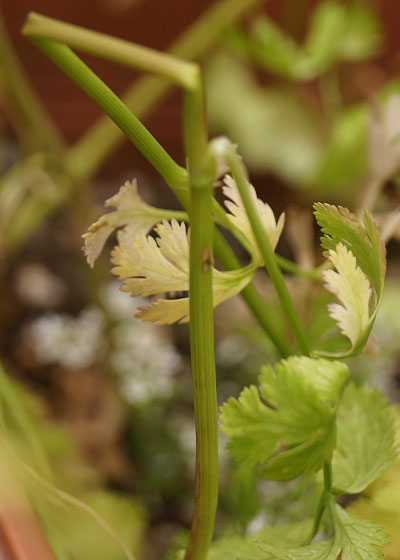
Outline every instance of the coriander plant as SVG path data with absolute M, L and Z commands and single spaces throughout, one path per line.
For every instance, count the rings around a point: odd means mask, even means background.
M 22 31 L 104 110 L 163 177 L 182 205 L 182 211 L 154 208 L 141 199 L 136 180 L 126 181 L 117 194 L 105 203 L 111 210 L 95 222 L 84 236 L 87 260 L 92 267 L 110 235 L 117 229 L 117 244 L 112 253 L 113 274 L 123 281 L 122 290 L 134 296 L 151 297 L 149 304 L 139 308 L 139 318 L 159 324 L 189 323 L 196 443 L 195 506 L 186 550 L 176 553 L 187 560 L 260 559 L 371 560 L 381 558 L 386 535 L 374 522 L 362 520 L 347 512 L 340 496 L 359 494 L 385 471 L 396 457 L 395 412 L 379 392 L 351 382 L 348 364 L 342 360 L 364 352 L 382 297 L 385 275 L 385 248 L 376 225 L 368 210 L 359 217 L 342 207 L 316 202 L 313 215 L 322 231 L 321 241 L 326 262 L 309 276 L 318 278 L 335 299 L 326 309 L 342 334 L 341 347 L 313 347 L 297 311 L 281 270 L 290 267 L 292 272 L 303 275 L 305 271 L 275 254 L 286 217 L 275 217 L 269 205 L 258 198 L 236 146 L 227 138 L 208 139 L 201 68 L 195 63 L 31 13 Z M 257 384 L 244 388 L 238 398 L 230 397 L 220 410 L 221 428 L 228 438 L 228 448 L 236 461 L 263 478 L 284 482 L 298 477 L 314 480 L 320 496 L 313 518 L 293 526 L 265 528 L 255 535 L 244 534 L 212 541 L 218 497 L 218 418 L 214 350 L 213 308 L 239 292 L 283 359 L 262 368 Z M 93 54 L 166 78 L 184 90 L 184 143 L 187 167 L 180 167 L 120 99 L 105 85 L 71 49 Z M 257 270 L 266 269 L 294 338 L 283 338 L 253 282 Z M 249 263 L 242 266 L 220 230 L 228 230 L 249 254 Z M 213 194 L 221 184 L 225 205 L 218 203 Z M 214 253 L 220 266 L 214 265 Z

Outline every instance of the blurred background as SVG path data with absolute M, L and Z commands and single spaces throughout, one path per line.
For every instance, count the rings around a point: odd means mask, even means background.
M 285 0 L 255 1 L 243 16 L 215 33 L 210 17 L 217 3 L 209 1 L 155 0 L 1 1 L 0 42 L 0 360 L 1 438 L 11 442 L 22 458 L 44 480 L 31 477 L 24 484 L 32 505 L 58 558 L 122 559 L 121 549 L 84 508 L 60 497 L 53 488 L 61 488 L 92 506 L 139 558 L 172 557 L 185 539 L 192 515 L 195 441 L 192 414 L 187 325 L 160 328 L 133 318 L 139 302 L 119 292 L 119 282 L 111 276 L 108 250 L 91 271 L 81 251 L 83 233 L 104 212 L 103 204 L 126 181 L 136 177 L 142 197 L 155 206 L 179 208 L 164 182 L 138 152 L 101 113 L 100 109 L 19 32 L 29 10 L 165 51 L 201 19 L 208 44 L 196 54 L 204 70 L 210 135 L 225 134 L 237 142 L 259 196 L 270 203 L 276 215 L 285 210 L 287 227 L 277 252 L 308 269 L 319 265 L 322 258 L 310 207 L 314 200 L 342 204 L 356 213 L 367 206 L 380 225 L 388 250 L 387 291 L 366 356 L 350 360 L 353 376 L 382 388 L 394 404 L 399 400 L 400 368 L 399 214 L 400 124 L 400 4 L 381 0 Z M 313 507 L 314 486 L 261 482 L 232 463 L 221 440 L 221 495 L 216 534 L 255 530 L 264 524 L 302 519 Z M 279 353 L 251 316 L 239 297 L 216 309 L 216 348 L 220 403 L 256 379 L 261 364 L 279 360 Z M 156 82 L 145 83 L 135 71 L 86 55 L 81 58 L 137 113 L 160 143 L 183 166 L 181 92 L 172 89 L 150 102 L 148 93 L 159 87 Z M 288 276 L 288 283 L 313 346 L 334 348 L 340 338 L 329 331 L 334 327 L 325 310 L 331 297 L 310 279 Z M 380 501 L 373 511 L 361 500 L 355 504 L 392 533 L 392 544 L 386 548 L 385 558 L 399 558 L 400 497 L 397 503 Z M 256 279 L 283 334 L 291 336 L 266 278 Z M 384 481 L 400 495 L 400 468 L 397 464 Z M 0 511 L 0 535 L 7 541 L 4 515 Z

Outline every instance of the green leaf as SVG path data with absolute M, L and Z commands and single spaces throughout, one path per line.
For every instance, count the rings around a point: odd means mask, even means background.
M 395 438 L 395 411 L 393 407 L 389 407 L 386 400 L 378 390 L 372 390 L 365 386 L 356 387 L 352 382 L 344 391 L 337 417 L 337 437 L 332 466 L 333 476 L 333 486 L 340 493 L 356 494 L 361 492 L 387 469 L 396 457 Z
M 294 79 L 306 79 L 312 75 L 312 69 L 307 58 L 301 49 L 291 37 L 282 31 L 270 20 L 266 17 L 256 19 L 252 26 L 251 39 L 251 51 L 258 62 L 276 74 Z
M 382 35 L 378 20 L 366 5 L 360 6 L 357 2 L 347 6 L 337 2 L 329 0 L 318 4 L 313 14 L 306 40 L 303 46 L 298 45 L 292 38 L 281 30 L 267 17 L 258 18 L 253 25 L 249 42 L 246 50 L 243 49 L 244 40 L 241 41 L 242 51 L 251 53 L 258 62 L 270 71 L 282 76 L 296 80 L 310 80 L 324 73 L 336 64 L 342 61 L 359 61 L 364 60 L 376 53 L 381 45 L 382 41 Z
M 304 48 L 312 60 L 316 73 L 321 73 L 327 70 L 336 63 L 342 61 L 358 61 L 366 59 L 376 53 L 382 43 L 382 37 L 378 20 L 366 6 L 355 3 L 347 6 L 335 1 L 326 1 L 318 5 L 313 15 L 311 26 Z
M 279 547 L 283 541 L 288 546 L 295 546 L 304 541 L 304 536 L 311 532 L 313 524 L 313 519 L 286 525 L 279 525 L 266 527 L 262 529 L 254 535 L 243 537 L 237 537 L 223 538 L 215 541 L 212 545 L 206 560 L 268 560 L 273 558 L 270 555 L 266 556 L 265 551 L 259 543 L 267 542 L 269 545 Z
M 319 4 L 313 14 L 310 28 L 306 39 L 305 50 L 312 61 L 314 69 L 315 75 L 324 72 L 337 62 L 340 57 L 340 41 L 338 41 L 338 37 L 344 38 L 346 31 L 347 23 L 346 19 L 347 15 L 347 11 L 345 6 L 336 2 L 331 1 L 327 1 Z
M 331 504 L 330 509 L 334 524 L 334 528 L 335 534 L 334 541 L 338 544 L 342 560 L 352 560 L 356 559 L 365 560 L 377 560 L 384 557 L 381 548 L 387 541 L 387 537 L 380 527 L 369 521 L 361 520 L 346 512 L 343 508 L 336 504 Z
M 342 60 L 353 61 L 359 61 L 367 59 L 378 52 L 383 42 L 383 35 L 379 20 L 375 14 L 371 11 L 365 3 L 354 2 L 347 7 L 346 22 L 346 32 L 341 35 L 341 40 L 337 42 L 339 46 L 340 56 Z
M 294 92 L 285 87 L 261 88 L 247 66 L 227 55 L 220 54 L 212 59 L 207 68 L 207 100 L 210 121 L 214 129 L 227 135 L 240 145 L 241 155 L 251 169 L 258 172 L 271 171 L 292 184 L 306 187 L 323 152 L 324 142 L 324 134 L 314 107 Z
M 328 539 L 330 540 L 320 542 L 302 547 L 290 548 L 291 549 L 281 546 L 274 546 L 268 543 L 259 542 L 257 543 L 260 549 L 268 553 L 268 556 L 264 556 L 264 560 L 274 559 L 279 560 L 299 560 L 303 559 L 312 560 L 337 560 L 340 549 L 335 543 L 334 539 Z
M 339 207 L 330 204 L 316 203 L 314 207 L 316 219 L 324 234 L 321 240 L 321 246 L 327 250 L 335 249 L 339 242 L 346 246 L 356 258 L 357 264 L 368 278 L 379 298 L 382 292 L 386 265 L 385 257 L 386 253 L 384 245 L 380 239 L 379 232 L 375 223 L 369 213 L 365 211 L 363 215 L 363 224 L 347 208 Z
M 341 201 L 343 197 L 352 201 L 354 197 L 354 185 L 365 176 L 367 169 L 367 107 L 363 104 L 357 104 L 341 111 L 334 120 L 332 132 L 326 150 L 317 166 L 312 182 L 318 189 L 319 193 L 340 193 Z
M 236 536 L 237 537 L 223 538 L 215 541 L 211 546 L 206 560 L 267 560 L 265 553 L 247 539 L 248 538 Z
M 230 398 L 221 409 L 222 428 L 229 438 L 228 449 L 240 460 L 259 467 L 260 474 L 265 477 L 277 480 L 291 479 L 303 472 L 309 472 L 319 470 L 325 460 L 330 460 L 335 441 L 335 426 L 336 408 L 344 385 L 348 377 L 348 367 L 343 363 L 297 356 L 279 362 L 274 369 L 266 366 L 259 377 L 260 385 L 259 390 L 254 386 L 244 389 L 238 399 Z
M 334 528 L 334 536 L 330 539 L 301 547 L 289 548 L 282 546 L 275 546 L 271 543 L 253 540 L 258 547 L 269 554 L 265 559 L 294 560 L 308 559 L 317 560 L 337 560 L 340 554 L 341 560 L 378 560 L 384 557 L 381 548 L 387 541 L 386 536 L 380 528 L 370 521 L 361 520 L 351 515 L 332 501 L 329 506 Z
M 316 219 L 324 234 L 321 240 L 321 246 L 327 250 L 325 254 L 336 268 L 338 272 L 324 271 L 323 276 L 327 283 L 327 288 L 339 298 L 342 307 L 336 304 L 330 307 L 331 315 L 337 320 L 343 334 L 351 340 L 351 349 L 335 355 L 343 357 L 349 356 L 363 349 L 373 325 L 382 296 L 385 273 L 386 269 L 385 248 L 375 223 L 368 212 L 364 211 L 362 224 L 348 209 L 327 204 L 317 203 L 313 205 Z M 371 307 L 368 288 L 366 283 L 367 279 L 374 291 L 374 300 Z M 357 283 L 362 283 L 362 291 L 357 289 Z

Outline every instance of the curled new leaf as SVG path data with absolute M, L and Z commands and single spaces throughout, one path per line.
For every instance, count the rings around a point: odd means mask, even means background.
M 351 345 L 349 349 L 335 355 L 343 357 L 352 355 L 363 350 L 373 325 L 382 296 L 386 266 L 385 255 L 385 248 L 373 219 L 366 210 L 363 214 L 363 225 L 355 215 L 345 208 L 318 203 L 314 205 L 316 219 L 324 234 L 321 240 L 322 247 L 328 251 L 324 253 L 336 269 L 323 272 L 323 277 L 326 283 L 325 287 L 339 299 L 340 304 L 334 303 L 329 305 L 328 309 L 332 317 L 336 320 L 341 331 L 350 341 Z
M 225 204 L 230 213 L 227 214 L 228 219 L 242 232 L 248 242 L 254 261 L 255 265 L 262 267 L 263 261 L 248 218 L 245 210 L 236 184 L 234 180 L 231 176 L 227 175 L 224 178 L 223 192 L 227 199 Z M 277 222 L 271 208 L 268 204 L 257 198 L 256 192 L 253 186 L 249 184 L 249 191 L 260 216 L 266 234 L 273 250 L 275 250 L 284 226 L 285 217 L 282 213 Z
M 189 291 L 189 236 L 184 223 L 179 224 L 174 218 L 171 222 L 165 220 L 155 226 L 156 239 L 150 236 L 140 235 L 130 239 L 123 235 L 119 234 L 119 243 L 112 253 L 112 261 L 114 265 L 112 272 L 125 282 L 121 290 L 129 292 L 133 296 L 140 296 L 144 297 L 168 293 L 185 292 Z M 137 316 L 146 321 L 152 321 L 158 324 L 168 324 L 189 321 L 189 300 L 187 296 L 173 299 L 157 299 L 148 306 L 140 308 Z M 214 306 L 240 292 L 250 281 L 254 273 L 254 267 L 249 266 L 232 271 L 223 272 L 213 268 L 213 298 Z
M 106 214 L 99 218 L 95 223 L 91 225 L 87 233 L 83 235 L 85 241 L 84 249 L 89 265 L 93 266 L 96 260 L 100 254 L 108 238 L 115 229 L 122 228 L 126 237 L 129 238 L 146 233 L 162 218 L 177 214 L 177 213 L 152 207 L 144 202 L 138 193 L 136 178 L 132 182 L 128 181 L 121 187 L 118 193 L 106 201 L 105 206 L 116 208 L 111 212 Z
M 277 480 L 284 480 L 296 477 L 301 473 L 319 470 L 325 461 L 330 460 L 335 442 L 336 409 L 344 385 L 348 377 L 348 369 L 346 365 L 339 362 L 303 357 L 292 357 L 278 363 L 275 368 L 265 366 L 259 378 L 260 384 L 259 388 L 253 386 L 244 389 L 238 399 L 230 398 L 221 409 L 222 428 L 229 438 L 228 448 L 238 459 L 259 467 L 260 474 L 265 477 Z

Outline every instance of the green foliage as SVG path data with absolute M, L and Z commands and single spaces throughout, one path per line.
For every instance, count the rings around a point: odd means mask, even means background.
M 337 441 L 332 463 L 333 477 L 333 486 L 338 493 L 356 494 L 361 492 L 387 469 L 396 457 L 395 438 L 395 411 L 393 407 L 389 407 L 386 400 L 378 390 L 371 390 L 365 386 L 358 387 L 352 383 L 345 389 L 338 413 L 337 434 Z
M 358 61 L 365 60 L 378 52 L 382 42 L 382 38 L 379 23 L 374 15 L 365 5 L 361 5 L 357 2 L 345 5 L 335 1 L 329 0 L 318 4 L 313 14 L 309 31 L 302 48 L 289 36 L 279 29 L 272 21 L 265 17 L 260 18 L 254 22 L 250 39 L 248 43 L 248 50 L 260 64 L 270 71 L 293 80 L 310 80 L 326 72 L 336 64 L 345 61 Z
M 260 387 L 252 386 L 243 390 L 238 400 L 230 398 L 221 410 L 222 429 L 230 438 L 228 448 L 238 459 L 260 467 L 259 471 L 264 477 L 279 480 L 294 478 L 303 472 L 310 472 L 320 469 L 325 461 L 330 460 L 335 440 L 335 427 L 336 409 L 342 389 L 348 377 L 348 367 L 341 363 L 303 357 L 292 357 L 277 364 L 274 369 L 266 366 L 259 377 Z
M 337 560 L 339 553 L 342 560 L 352 560 L 356 558 L 360 560 L 377 560 L 383 557 L 380 549 L 386 542 L 386 536 L 379 527 L 369 521 L 363 521 L 349 514 L 338 505 L 331 502 L 329 506 L 330 517 L 334 528 L 334 537 L 324 541 L 315 542 L 305 546 L 297 546 L 292 548 L 293 543 L 289 537 L 282 546 L 285 533 L 290 535 L 290 528 L 282 528 L 280 539 L 275 542 L 273 538 L 269 538 L 268 531 L 262 535 L 249 539 L 251 545 L 260 549 L 264 552 L 263 560 L 297 560 L 309 558 L 316 560 Z M 237 556 L 246 560 L 251 558 L 250 546 L 247 552 L 247 556 Z M 299 536 L 304 540 L 305 526 Z
M 139 198 L 135 183 L 129 183 L 108 203 L 116 209 L 96 222 L 86 237 L 86 252 L 92 265 L 110 234 L 120 227 L 119 246 L 113 253 L 114 270 L 126 281 L 126 289 L 135 297 L 190 291 L 190 335 L 196 432 L 196 502 L 185 558 L 204 560 L 213 534 L 218 490 L 218 451 L 212 306 L 249 287 L 255 264 L 264 263 L 304 356 L 294 356 L 261 370 L 259 385 L 244 388 L 238 399 L 231 398 L 221 408 L 222 427 L 229 439 L 228 448 L 238 461 L 236 503 L 242 501 L 242 513 L 235 515 L 245 530 L 257 513 L 256 475 L 273 480 L 290 480 L 304 474 L 298 485 L 311 481 L 321 492 L 314 518 L 301 524 L 266 528 L 254 536 L 234 537 L 216 542 L 208 558 L 270 559 L 371 560 L 381 558 L 386 535 L 373 522 L 358 520 L 335 503 L 335 493 L 358 493 L 385 471 L 395 457 L 394 412 L 377 393 L 351 385 L 345 390 L 350 371 L 344 363 L 308 356 L 313 353 L 273 252 L 283 227 L 283 216 L 277 223 L 270 207 L 259 199 L 248 181 L 247 170 L 230 141 L 218 138 L 207 145 L 201 74 L 197 65 L 71 27 L 33 14 L 24 29 L 43 50 L 105 110 L 166 180 L 189 213 L 178 217 L 190 221 L 190 237 L 186 226 L 176 221 L 177 214 L 151 208 Z M 357 181 L 366 170 L 385 179 L 396 170 L 398 145 L 390 121 L 399 111 L 398 99 L 389 99 L 376 119 L 370 115 L 367 143 L 369 162 L 359 158 L 366 145 L 364 106 L 343 113 L 335 68 L 342 61 L 362 61 L 376 53 L 381 43 L 379 25 L 370 11 L 359 2 L 341 3 L 331 0 L 318 3 L 302 48 L 266 18 L 255 21 L 249 40 L 235 32 L 242 55 L 246 50 L 272 73 L 300 82 L 320 78 L 321 110 L 287 87 L 260 89 L 243 66 L 230 61 L 228 69 L 215 66 L 225 95 L 215 110 L 215 122 L 245 146 L 245 157 L 254 168 L 274 170 L 296 184 L 324 182 L 332 166 L 338 170 L 331 184 L 342 182 L 342 170 L 350 183 Z M 333 268 L 321 273 L 327 287 L 340 301 L 329 305 L 330 314 L 352 346 L 335 356 L 344 358 L 364 350 L 381 300 L 385 274 L 385 249 L 371 215 L 365 210 L 362 222 L 346 208 L 317 203 L 314 212 L 323 232 L 322 245 Z M 140 69 L 160 73 L 186 88 L 184 117 L 186 169 L 178 165 L 113 92 L 74 55 L 69 46 L 91 53 L 103 49 L 102 39 L 113 46 L 112 58 Z M 62 537 L 74 541 L 65 546 L 60 559 L 82 554 L 114 559 L 112 541 L 99 539 L 94 547 L 85 539 L 94 514 L 82 502 L 62 492 L 29 468 L 37 511 L 46 519 L 46 528 L 57 549 Z M 128 540 L 138 512 L 130 502 L 95 490 L 88 494 L 77 483 L 77 493 L 95 505 L 123 540 Z M 19 436 L 34 435 L 30 449 L 35 467 L 52 470 L 18 403 L 3 380 L 8 406 L 2 422 L 7 432 L 7 414 L 17 421 Z M 189 319 L 189 297 L 161 300 L 139 313 L 140 318 L 161 323 Z M 240 270 L 222 238 L 212 238 L 213 221 L 229 229 L 254 258 L 250 266 Z M 160 460 L 152 451 L 148 461 L 156 473 L 158 495 L 168 477 L 162 455 L 169 442 L 157 424 L 158 440 L 152 439 Z M 220 165 L 225 165 L 234 178 L 224 180 L 229 212 L 227 217 L 212 196 Z M 221 249 L 228 271 L 213 269 L 212 248 Z M 69 505 L 65 519 L 55 514 L 50 500 Z M 157 239 L 143 235 L 163 216 L 174 219 L 156 226 Z M 321 132 L 322 112 L 333 127 L 331 134 Z M 326 541 L 312 542 L 327 527 L 331 530 Z M 345 164 L 350 152 L 358 162 L 348 170 Z M 315 475 L 323 469 L 323 487 Z M 73 537 L 79 525 L 81 541 Z M 231 125 L 232 112 L 239 116 Z
M 282 87 L 260 87 L 248 68 L 241 62 L 226 54 L 219 54 L 209 63 L 206 76 L 209 117 L 215 131 L 227 133 L 240 146 L 240 150 L 248 166 L 256 171 L 272 171 L 295 185 L 307 186 L 322 155 L 325 139 L 317 117 L 310 104 L 288 88 Z
M 101 558 L 105 560 L 125 560 L 126 556 L 114 537 L 125 543 L 129 550 L 137 549 L 143 528 L 141 519 L 143 515 L 142 509 L 128 497 L 107 491 L 98 490 L 81 496 L 82 500 L 98 514 L 107 527 L 107 531 L 84 509 L 80 510 L 70 507 L 52 507 L 48 514 L 52 513 L 53 519 L 48 525 L 50 542 L 63 542 L 68 553 L 68 558 Z M 108 533 L 111 529 L 113 536 Z
M 363 225 L 348 209 L 327 204 L 316 203 L 314 206 L 316 219 L 324 234 L 321 240 L 322 247 L 328 250 L 325 254 L 338 271 L 328 270 L 323 272 L 322 276 L 326 283 L 326 288 L 337 296 L 341 305 L 335 303 L 328 306 L 331 316 L 336 319 L 341 332 L 351 340 L 351 346 L 349 350 L 335 355 L 343 357 L 352 355 L 363 350 L 373 325 L 382 296 L 386 265 L 385 257 L 386 253 L 385 246 L 380 238 L 377 226 L 368 212 L 364 210 L 363 219 Z M 374 291 L 374 301 L 371 305 L 371 285 Z
M 311 182 L 318 189 L 318 193 L 326 195 L 333 192 L 340 193 L 341 200 L 354 197 L 352 186 L 364 177 L 367 169 L 366 146 L 366 124 L 367 110 L 365 104 L 358 104 L 345 108 L 337 114 L 333 123 L 333 129 L 325 150 L 315 169 Z
M 300 522 L 286 525 L 276 525 L 264 528 L 253 535 L 245 537 L 228 537 L 219 539 L 213 544 L 207 557 L 207 560 L 238 560 L 268 560 L 270 556 L 266 557 L 264 547 L 259 543 L 267 543 L 273 547 L 279 547 L 283 540 L 287 546 L 298 546 L 304 539 L 304 535 L 307 535 L 312 530 L 312 520 Z
M 316 203 L 314 207 L 316 219 L 324 235 L 321 239 L 321 246 L 327 250 L 335 250 L 338 243 L 345 245 L 355 256 L 357 264 L 368 278 L 375 291 L 377 298 L 381 298 L 386 267 L 385 255 L 386 253 L 384 245 L 380 238 L 378 229 L 373 219 L 366 210 L 363 215 L 363 224 L 348 209 L 327 204 Z

